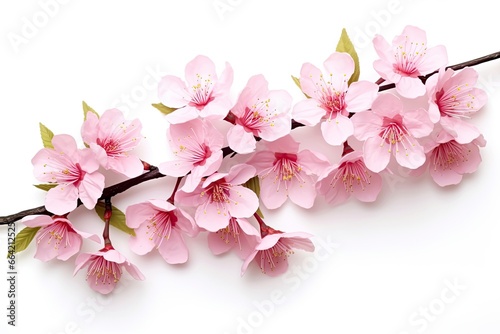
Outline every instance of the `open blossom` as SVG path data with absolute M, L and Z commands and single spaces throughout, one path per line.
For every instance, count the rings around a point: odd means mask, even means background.
M 164 200 L 150 200 L 142 203 L 131 205 L 126 209 L 126 225 L 135 230 L 135 236 L 130 237 L 130 247 L 136 254 L 143 255 L 157 249 L 166 262 L 172 264 L 185 263 L 188 259 L 188 249 L 185 243 L 183 235 L 194 236 L 198 231 L 193 219 L 187 213 Z
M 99 243 L 101 240 L 97 235 L 84 232 L 75 229 L 71 222 L 64 216 L 33 215 L 24 217 L 21 221 L 27 226 L 33 228 L 39 227 L 40 228 L 36 233 L 34 239 L 37 245 L 37 249 L 34 257 L 44 262 L 56 258 L 65 261 L 80 251 L 82 244 L 82 239 L 87 238 Z
M 235 124 L 229 131 L 227 135 L 229 147 L 238 153 L 249 153 L 255 150 L 256 142 L 255 137 L 259 137 L 267 141 L 273 141 L 288 134 L 291 129 L 291 116 L 289 112 L 291 106 L 292 98 L 289 93 L 283 90 L 268 90 L 268 84 L 263 75 L 257 75 L 250 78 L 246 86 L 240 95 L 236 104 L 231 110 Z
M 485 91 L 474 86 L 478 78 L 478 74 L 475 69 L 469 67 L 457 72 L 451 69 L 447 69 L 441 68 L 438 74 L 430 77 L 426 82 L 426 86 L 429 99 L 429 117 L 435 123 L 439 122 L 445 131 L 452 135 L 456 142 L 463 144 L 469 143 L 480 135 L 479 130 L 473 125 L 466 121 L 484 106 L 487 100 L 487 95 Z
M 396 85 L 396 90 L 402 97 L 413 98 L 424 95 L 426 91 L 424 85 L 419 77 L 426 75 L 435 71 L 446 65 L 448 61 L 447 53 L 445 47 L 441 45 L 427 48 L 427 39 L 425 31 L 413 26 L 406 26 L 401 35 L 394 38 L 391 45 L 380 35 L 376 35 L 373 41 L 375 50 L 380 58 L 373 63 L 374 68 L 383 79 Z
M 145 280 L 144 276 L 135 265 L 129 262 L 122 254 L 117 251 L 110 245 L 106 245 L 104 248 L 97 252 L 93 253 L 80 253 L 75 261 L 75 265 L 74 276 L 80 270 L 88 265 L 87 274 L 87 281 L 90 288 L 102 294 L 108 294 L 113 291 L 116 285 L 122 277 L 122 268 L 125 268 L 132 277 L 137 280 Z
M 294 120 L 311 127 L 321 122 L 321 131 L 326 142 L 332 145 L 339 145 L 346 141 L 349 136 L 353 134 L 353 126 L 348 114 L 368 110 L 377 95 L 378 88 L 376 84 L 366 81 L 355 82 L 348 86 L 348 82 L 354 71 L 355 65 L 351 56 L 346 53 L 334 52 L 324 63 L 327 74 L 323 74 L 320 69 L 309 63 L 305 63 L 301 70 L 300 83 L 302 91 L 311 98 L 297 103 L 293 109 L 292 113 Z
M 287 233 L 267 227 L 261 227 L 262 238 L 253 251 L 246 259 L 243 264 L 241 270 L 241 276 L 245 273 L 250 263 L 255 262 L 260 268 L 263 273 L 272 277 L 278 276 L 286 272 L 288 268 L 288 257 L 294 253 L 294 249 L 298 249 L 313 252 L 315 248 L 310 239 L 312 235 L 302 232 L 295 232 Z
M 354 135 L 358 140 L 365 141 L 363 145 L 363 157 L 365 165 L 372 171 L 378 173 L 387 167 L 392 155 L 401 166 L 413 169 L 420 167 L 425 161 L 425 156 L 424 149 L 416 139 L 429 135 L 433 129 L 433 124 L 428 117 L 427 111 L 422 108 L 414 110 L 404 111 L 402 101 L 394 95 L 390 94 L 381 94 L 374 102 L 371 111 L 364 112 L 355 114 L 352 118 L 355 127 L 355 131 Z
M 476 138 L 469 143 L 462 144 L 457 142 L 446 130 L 441 129 L 434 132 L 426 144 L 427 162 L 422 168 L 428 168 L 432 179 L 439 185 L 443 187 L 460 183 L 464 174 L 472 173 L 476 171 L 481 161 L 479 147 L 484 147 L 486 143 L 482 135 Z
M 237 218 L 231 217 L 228 226 L 215 232 L 210 232 L 208 236 L 208 244 L 210 249 L 214 255 L 225 253 L 232 249 L 237 253 L 240 258 L 244 260 L 252 253 L 260 239 L 260 234 L 255 227 L 250 224 L 246 218 Z
M 140 175 L 144 169 L 141 160 L 136 156 L 130 154 L 131 151 L 138 146 L 142 138 L 141 132 L 142 126 L 138 119 L 130 121 L 124 119 L 123 113 L 117 109 L 111 109 L 104 112 L 100 118 L 93 112 L 87 112 L 86 119 L 82 126 L 81 131 L 82 137 L 96 155 L 101 165 L 106 169 L 110 169 L 116 171 L 129 177 L 134 177 Z
M 42 149 L 33 157 L 32 161 L 35 177 L 42 182 L 53 183 L 58 185 L 50 189 L 46 194 L 45 206 L 47 210 L 55 214 L 61 215 L 76 209 L 79 198 L 86 208 L 93 209 L 104 188 L 104 176 L 98 172 L 99 164 L 93 153 L 90 149 L 78 149 L 75 141 L 72 136 L 61 134 L 63 135 L 55 135 L 52 139 L 53 148 L 46 148 Z
M 182 190 L 176 193 L 175 201 L 187 206 L 192 206 L 197 207 L 195 214 L 195 221 L 198 226 L 211 232 L 215 232 L 219 230 L 227 227 L 230 222 L 231 217 L 238 218 L 247 218 L 252 216 L 258 208 L 259 202 L 257 195 L 251 190 L 241 185 L 255 175 L 255 168 L 249 165 L 239 164 L 232 167 L 228 173 L 215 173 L 205 179 L 192 193 L 188 193 Z
M 344 202 L 352 196 L 363 202 L 371 202 L 375 201 L 382 188 L 382 178 L 378 173 L 374 173 L 367 168 L 363 161 L 362 152 L 358 151 L 353 151 L 343 156 L 338 164 L 329 167 L 319 178 L 317 184 L 318 193 L 324 196 L 327 202 L 331 204 L 339 204 Z
M 233 71 L 229 64 L 226 63 L 226 67 L 219 78 L 217 75 L 215 65 L 208 57 L 199 55 L 187 64 L 185 70 L 185 81 L 176 76 L 168 75 L 162 78 L 159 84 L 158 91 L 159 97 L 162 103 L 171 108 L 178 108 L 166 118 L 171 123 L 182 123 L 199 117 L 204 118 L 209 117 L 213 117 L 221 119 L 225 117 L 232 105 L 229 92 L 233 79 Z
M 316 176 L 322 173 L 329 165 L 327 159 L 309 150 L 303 150 L 299 152 L 299 144 L 289 135 L 272 142 L 266 143 L 264 148 L 256 153 L 247 163 L 255 167 L 260 181 L 260 197 L 264 205 L 269 209 L 275 209 L 279 207 L 289 198 L 294 203 L 304 208 L 312 208 L 316 197 Z
M 175 177 L 187 176 L 182 189 L 188 192 L 193 191 L 203 177 L 209 176 L 218 170 L 222 162 L 223 157 L 222 150 L 224 138 L 211 123 L 203 121 L 199 119 L 195 119 L 188 122 L 179 124 L 171 124 L 168 131 L 169 143 L 175 157 L 174 159 L 160 164 L 158 169 L 162 174 Z

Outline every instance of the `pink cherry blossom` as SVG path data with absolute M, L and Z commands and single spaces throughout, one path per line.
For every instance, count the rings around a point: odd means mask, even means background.
M 373 63 L 374 68 L 383 79 L 396 85 L 396 90 L 401 96 L 409 98 L 415 98 L 425 94 L 425 87 L 419 77 L 429 74 L 439 69 L 447 64 L 448 60 L 447 53 L 445 47 L 441 45 L 429 48 L 428 49 L 426 33 L 418 27 L 410 26 L 406 26 L 401 35 L 394 37 L 391 45 L 380 35 L 376 35 L 373 41 L 375 50 L 380 58 Z
M 421 166 L 425 161 L 425 156 L 424 149 L 416 139 L 429 135 L 433 129 L 433 124 L 428 117 L 427 111 L 422 108 L 414 110 L 404 111 L 402 101 L 394 95 L 390 94 L 381 94 L 374 102 L 371 111 L 364 112 L 355 114 L 352 118 L 355 129 L 354 135 L 358 140 L 365 141 L 363 145 L 363 156 L 364 162 L 367 168 L 376 173 L 380 172 L 387 167 L 392 156 L 396 158 L 397 163 L 404 167 L 415 169 Z
M 236 251 L 239 257 L 244 260 L 252 253 L 260 239 L 260 234 L 255 227 L 250 224 L 246 218 L 237 218 L 231 217 L 228 226 L 215 232 L 210 232 L 208 236 L 208 244 L 210 249 L 214 255 L 217 255 L 225 253 L 232 249 Z
M 150 200 L 142 203 L 131 205 L 126 209 L 126 225 L 134 229 L 136 236 L 130 237 L 130 247 L 134 253 L 141 255 L 151 252 L 153 248 L 157 249 L 166 262 L 172 264 L 185 263 L 188 259 L 188 249 L 184 240 L 183 234 L 190 236 L 195 236 L 198 231 L 193 219 L 184 211 L 176 207 L 167 201 L 163 200 Z
M 294 249 L 299 249 L 311 252 L 315 249 L 314 245 L 310 239 L 313 236 L 304 232 L 297 232 L 287 233 L 273 229 L 269 227 L 261 227 L 262 238 L 253 251 L 246 259 L 243 264 L 241 270 L 241 276 L 245 273 L 250 263 L 255 262 L 260 268 L 263 273 L 272 277 L 278 276 L 286 272 L 288 268 L 288 257 L 294 253 Z
M 303 150 L 299 152 L 299 144 L 289 135 L 270 143 L 265 143 L 263 148 L 256 153 L 247 163 L 255 167 L 259 176 L 260 184 L 260 197 L 264 205 L 269 209 L 275 209 L 281 206 L 289 198 L 294 203 L 304 208 L 312 208 L 316 197 L 316 176 L 322 173 L 329 165 L 327 159 L 314 152 L 307 150 Z
M 289 93 L 283 90 L 268 90 L 268 83 L 262 75 L 257 75 L 250 78 L 246 86 L 240 95 L 236 104 L 231 110 L 235 124 L 229 131 L 227 135 L 229 147 L 238 153 L 249 153 L 255 150 L 256 142 L 255 137 L 259 137 L 267 141 L 273 141 L 288 134 L 291 129 L 291 116 L 289 112 L 291 106 L 292 98 Z
M 426 144 L 427 162 L 422 168 L 428 168 L 431 176 L 435 183 L 442 187 L 446 186 L 460 184 L 464 174 L 472 173 L 476 171 L 481 161 L 479 147 L 483 147 L 487 144 L 482 135 L 479 136 L 469 143 L 462 144 L 457 142 L 446 130 L 441 129 L 436 131 L 430 137 Z
M 323 63 L 327 72 L 326 76 L 316 67 L 308 62 L 302 66 L 300 80 L 301 90 L 311 98 L 297 103 L 293 109 L 292 114 L 294 120 L 308 126 L 313 126 L 321 122 L 321 130 L 325 141 L 331 145 L 341 145 L 353 132 L 353 126 L 348 114 L 364 111 L 369 109 L 378 92 L 378 85 L 365 81 L 354 82 L 348 87 L 348 82 L 354 71 L 355 65 L 351 56 L 346 53 L 335 52 Z
M 231 217 L 238 218 L 247 218 L 252 216 L 258 208 L 259 204 L 259 199 L 253 191 L 241 185 L 247 181 L 255 175 L 255 167 L 244 164 L 239 164 L 232 167 L 227 174 L 218 172 L 206 178 L 192 193 L 188 193 L 182 190 L 176 193 L 175 202 L 184 205 L 197 207 L 195 214 L 195 221 L 198 226 L 211 232 L 215 232 L 219 230 L 227 227 L 230 222 Z
M 371 202 L 375 201 L 382 188 L 382 177 L 378 174 L 371 171 L 367 168 L 363 161 L 362 152 L 358 151 L 353 151 L 343 156 L 338 164 L 329 167 L 319 178 L 317 184 L 318 193 L 324 196 L 327 202 L 331 204 L 339 204 L 347 201 L 351 195 L 363 202 Z
M 79 198 L 86 208 L 93 209 L 104 188 L 104 176 L 98 172 L 99 164 L 93 153 L 90 149 L 78 149 L 75 141 L 70 135 L 62 135 L 55 135 L 52 140 L 52 144 L 54 148 L 45 148 L 41 150 L 33 157 L 32 162 L 34 166 L 34 174 L 37 179 L 43 182 L 58 184 L 57 186 L 49 190 L 46 195 L 45 206 L 47 210 L 55 214 L 61 215 L 76 209 Z
M 143 165 L 140 159 L 136 156 L 130 154 L 131 151 L 138 146 L 142 138 L 141 132 L 142 126 L 139 120 L 135 119 L 131 121 L 125 119 L 123 113 L 117 109 L 111 109 L 104 112 L 99 119 L 94 112 L 87 112 L 86 119 L 81 128 L 81 134 L 83 139 L 97 156 L 101 165 L 108 170 L 113 170 L 129 177 L 134 177 L 140 175 L 143 171 Z
M 80 251 L 82 244 L 82 239 L 87 238 L 99 243 L 101 240 L 97 235 L 84 232 L 75 229 L 72 223 L 64 216 L 33 215 L 24 217 L 21 221 L 27 226 L 33 228 L 40 227 L 34 238 L 37 245 L 37 249 L 34 257 L 44 262 L 56 258 L 65 261 Z
M 457 72 L 451 69 L 440 68 L 439 74 L 431 76 L 426 82 L 426 86 L 429 99 L 429 114 L 430 118 L 434 123 L 439 122 L 444 129 L 454 137 L 455 141 L 462 144 L 469 143 L 480 135 L 480 131 L 466 120 L 471 117 L 484 106 L 487 100 L 487 95 L 485 91 L 479 88 L 474 87 L 478 79 L 478 75 L 475 69 L 469 67 Z
M 182 189 L 188 192 L 193 191 L 203 177 L 209 176 L 218 170 L 222 162 L 223 156 L 221 149 L 224 141 L 223 135 L 217 131 L 211 123 L 203 121 L 199 119 L 195 119 L 188 122 L 179 124 L 171 124 L 168 131 L 169 143 L 175 158 L 159 165 L 159 171 L 163 174 L 170 176 L 179 177 L 187 175 L 185 182 Z
M 132 277 L 137 280 L 145 280 L 144 276 L 135 265 L 129 262 L 121 253 L 116 251 L 112 246 L 108 245 L 96 253 L 83 253 L 79 254 L 75 261 L 76 267 L 74 271 L 74 276 L 81 268 L 88 266 L 87 273 L 87 281 L 90 288 L 102 294 L 108 294 L 113 291 L 116 285 L 122 277 L 122 268 L 125 268 Z
M 212 117 L 221 119 L 225 117 L 232 105 L 229 92 L 233 79 L 233 71 L 228 62 L 219 79 L 217 75 L 215 65 L 212 60 L 205 56 L 199 55 L 187 64 L 185 70 L 185 81 L 176 76 L 168 75 L 162 78 L 159 84 L 158 91 L 159 97 L 162 103 L 171 108 L 178 108 L 176 111 L 168 115 L 167 120 L 172 124 L 185 122 L 200 117 L 204 118 L 208 117 Z

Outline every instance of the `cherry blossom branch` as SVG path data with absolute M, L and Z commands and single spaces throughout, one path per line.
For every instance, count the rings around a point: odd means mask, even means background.
M 500 59 L 500 51 L 491 54 L 474 59 L 457 64 L 446 67 L 446 69 L 450 68 L 456 71 L 462 69 L 466 67 L 470 67 L 474 66 L 490 61 L 497 59 Z M 392 84 L 387 84 L 379 87 L 379 91 L 383 91 L 395 88 L 395 84 L 391 83 Z M 435 71 L 419 78 L 424 84 L 427 79 L 438 72 L 438 70 Z M 380 84 L 385 80 L 380 79 L 375 83 Z
M 105 188 L 102 195 L 98 200 L 105 200 L 125 191 L 132 187 L 153 179 L 164 177 L 165 175 L 161 174 L 156 166 L 149 166 L 149 170 L 146 172 L 138 176 Z M 22 211 L 15 214 L 0 217 L 0 225 L 7 225 L 15 222 L 27 216 L 32 215 L 52 215 L 52 213 L 46 210 L 45 206 L 38 207 Z M 79 200 L 78 206 L 82 204 Z
M 144 163 L 145 168 L 147 171 L 139 176 L 132 178 L 108 187 L 104 188 L 103 193 L 99 200 L 109 200 L 114 196 L 144 182 L 154 179 L 160 178 L 166 176 L 159 172 L 158 167 Z M 40 206 L 30 209 L 24 210 L 14 214 L 0 217 L 0 225 L 9 225 L 29 215 L 53 215 L 44 206 Z M 459 70 L 466 67 L 470 67 L 484 63 L 496 59 L 500 59 L 500 51 L 488 55 L 447 67 L 455 70 Z M 225 157 L 232 154 L 236 154 L 230 147 L 223 148 L 223 156 Z M 394 88 L 395 84 L 387 84 L 379 87 L 379 91 L 383 91 Z M 430 77 L 439 71 L 435 71 L 419 78 L 424 82 Z M 291 128 L 294 129 L 305 125 L 292 120 Z M 179 185 L 182 178 L 178 178 L 173 195 Z M 376 83 L 380 84 L 384 81 L 379 79 Z M 231 113 L 227 116 L 231 118 Z M 81 205 L 80 200 L 77 205 Z

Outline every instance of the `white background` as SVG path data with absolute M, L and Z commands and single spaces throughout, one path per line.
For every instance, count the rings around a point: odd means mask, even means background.
M 489 144 L 481 151 L 483 161 L 477 173 L 466 176 L 460 186 L 441 189 L 427 177 L 386 184 L 377 203 L 363 205 L 354 201 L 332 208 L 319 199 L 311 211 L 290 205 L 266 214 L 266 222 L 278 229 L 307 231 L 315 235 L 319 254 L 298 252 L 289 259 L 295 271 L 274 279 L 261 274 L 255 267 L 240 278 L 241 261 L 232 254 L 215 258 L 207 249 L 205 235 L 189 240 L 190 260 L 186 265 L 168 266 L 156 252 L 142 258 L 129 252 L 127 236 L 112 229 L 114 245 L 141 269 L 147 278 L 143 283 L 124 278 L 116 292 L 102 299 L 86 285 L 84 271 L 73 277 L 74 261 L 43 263 L 33 258 L 35 246 L 17 255 L 17 328 L 7 326 L 7 281 L 0 275 L 0 333 L 7 333 L 228 333 L 367 333 L 374 334 L 455 333 L 500 333 L 500 228 L 498 224 L 499 153 L 500 60 L 478 66 L 482 86 L 491 97 L 486 107 L 472 120 L 483 132 Z M 361 79 L 375 81 L 378 77 L 371 66 L 376 56 L 369 41 L 377 31 L 391 41 L 408 23 L 426 29 L 429 45 L 445 44 L 450 65 L 498 51 L 498 14 L 487 0 L 464 4 L 456 1 L 349 1 L 221 0 L 232 7 L 220 16 L 211 0 L 181 1 L 72 1 L 50 8 L 52 16 L 45 15 L 40 0 L 0 3 L 0 99 L 1 115 L 0 216 L 43 204 L 44 193 L 33 186 L 31 158 L 42 146 L 37 125 L 41 121 L 55 133 L 67 133 L 79 138 L 82 99 L 99 112 L 118 105 L 131 118 L 141 118 L 145 139 L 137 153 L 155 166 L 166 159 L 165 119 L 149 104 L 157 102 L 155 78 L 166 73 L 182 76 L 185 64 L 200 53 L 212 58 L 220 71 L 227 60 L 236 71 L 232 90 L 236 96 L 251 75 L 263 73 L 273 89 L 287 89 L 298 102 L 302 97 L 289 76 L 298 74 L 304 61 L 320 66 L 334 49 L 344 26 L 356 44 L 361 61 Z M 114 204 L 124 210 L 128 205 L 150 198 L 166 198 L 174 182 L 165 178 L 139 186 L 115 198 Z M 101 234 L 102 225 L 96 215 L 80 207 L 73 220 L 79 228 Z M 1 226 L 0 255 L 6 251 L 6 228 Z M 16 48 L 8 38 L 25 38 Z M 86 251 L 97 250 L 90 242 L 85 244 Z M 27 22 L 36 23 L 39 27 L 30 31 Z M 449 284 L 459 285 L 459 290 L 449 290 Z

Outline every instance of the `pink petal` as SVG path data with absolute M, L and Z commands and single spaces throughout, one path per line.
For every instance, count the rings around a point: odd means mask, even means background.
M 396 91 L 402 96 L 408 98 L 416 98 L 420 96 L 423 96 L 426 92 L 425 86 L 422 82 L 418 77 L 411 77 L 403 76 L 396 85 Z
M 228 131 L 227 136 L 229 147 L 234 151 L 241 154 L 245 154 L 250 153 L 254 151 L 256 147 L 256 141 L 254 136 L 252 133 L 248 132 L 240 125 L 237 124 Z
M 450 134 L 451 134 L 458 143 L 464 144 L 469 143 L 480 136 L 480 131 L 472 124 L 457 118 L 449 117 L 442 117 L 440 121 L 441 126 Z
M 354 131 L 354 127 L 351 119 L 347 117 L 337 113 L 337 117 L 333 119 L 328 119 L 321 123 L 321 129 L 323 137 L 328 144 L 333 145 L 341 145 L 346 141 L 348 137 L 352 135 Z
M 350 78 L 354 72 L 354 61 L 351 56 L 347 53 L 341 52 L 335 52 L 324 62 L 324 66 L 330 76 L 329 80 L 330 80 L 333 88 L 338 91 L 345 91 L 347 87 L 347 83 Z
M 220 229 L 227 227 L 230 218 L 229 213 L 226 208 L 224 204 L 219 204 L 220 206 L 214 203 L 208 203 L 197 208 L 195 215 L 195 221 L 198 226 L 211 232 L 215 232 Z
M 172 229 L 171 233 L 168 239 L 164 240 L 160 245 L 158 249 L 159 252 L 167 263 L 172 264 L 176 264 L 185 263 L 188 259 L 189 255 L 188 253 L 188 249 L 181 234 L 176 229 Z
M 67 245 L 63 246 L 61 243 L 59 250 L 59 254 L 56 258 L 63 261 L 69 260 L 68 259 L 79 252 L 81 248 L 82 242 L 82 237 L 76 233 L 68 232 L 67 237 L 68 241 Z
M 391 156 L 389 149 L 389 145 L 380 137 L 373 137 L 366 140 L 363 146 L 363 157 L 365 164 L 367 168 L 376 173 L 381 171 L 386 168 L 389 163 Z
M 314 203 L 316 196 L 315 180 L 310 176 L 302 172 L 301 171 L 300 176 L 304 182 L 300 182 L 297 180 L 293 180 L 290 184 L 288 190 L 288 194 L 292 202 L 304 208 L 308 209 L 312 207 Z
M 129 155 L 129 156 L 118 157 L 108 160 L 108 168 L 116 171 L 130 178 L 138 176 L 142 174 L 144 170 L 144 166 L 142 162 L 139 157 Z
M 284 182 L 278 185 L 276 181 L 277 175 L 275 174 L 269 174 L 268 176 L 260 178 L 260 198 L 265 207 L 272 210 L 280 207 L 285 202 L 288 197 L 288 192 L 286 186 Z
M 99 118 L 94 113 L 89 111 L 86 115 L 86 121 L 82 124 L 81 131 L 81 135 L 84 142 L 88 144 L 96 141 L 98 132 L 98 128 Z
M 187 83 L 189 87 L 196 85 L 199 81 L 200 76 L 205 80 L 209 79 L 214 82 L 217 82 L 217 77 L 215 65 L 212 60 L 207 57 L 202 55 L 198 55 L 186 65 L 185 72 L 185 76 Z
M 102 174 L 98 173 L 94 173 L 90 174 L 86 173 L 78 189 L 80 199 L 84 205 L 88 209 L 93 209 L 98 199 L 102 194 L 105 182 L 105 178 Z
M 308 96 L 312 98 L 319 98 L 320 96 L 318 93 L 318 86 L 315 84 L 321 80 L 322 74 L 321 70 L 312 64 L 308 63 L 303 63 L 300 74 L 300 82 L 301 90 Z
M 229 193 L 229 199 L 231 201 L 227 204 L 229 212 L 232 217 L 239 218 L 246 218 L 251 217 L 255 213 L 258 208 L 259 204 L 259 200 L 256 194 L 251 190 L 245 187 L 241 186 L 233 186 Z
M 158 95 L 162 103 L 163 104 L 171 108 L 181 108 L 187 105 L 191 99 L 190 95 L 188 93 L 186 85 L 183 80 L 175 76 L 168 75 L 163 77 L 159 83 L 158 88 Z
M 319 123 L 321 119 L 326 113 L 326 111 L 320 107 L 317 101 L 313 99 L 308 99 L 299 102 L 295 105 L 292 112 L 292 116 L 294 120 L 307 126 L 313 126 Z
M 376 114 L 371 111 L 366 111 L 364 112 L 360 112 L 355 114 L 351 117 L 351 121 L 354 127 L 354 136 L 359 140 L 363 141 L 371 137 L 375 137 L 380 133 L 383 122 L 383 118 Z
M 230 184 L 237 185 L 242 184 L 248 181 L 248 180 L 256 175 L 256 169 L 252 165 L 246 164 L 237 164 L 239 165 L 234 165 L 230 170 L 228 174 L 225 178 L 226 182 Z
M 427 49 L 426 53 L 418 67 L 419 71 L 421 75 L 425 75 L 434 71 L 438 70 L 444 66 L 448 63 L 448 59 L 447 52 L 445 46 L 440 45 Z
M 51 217 L 47 215 L 28 215 L 30 216 L 23 217 L 21 220 L 22 223 L 27 226 L 32 228 L 37 227 L 42 227 L 50 225 L 54 222 L 52 218 L 53 217 Z
M 139 280 L 145 280 L 145 276 L 142 273 L 138 268 L 138 267 L 131 263 L 126 263 L 125 262 L 124 267 L 127 271 L 134 279 Z
M 77 207 L 78 189 L 74 185 L 70 184 L 68 185 L 59 185 L 56 187 L 49 190 L 46 195 L 45 206 L 48 211 L 58 215 L 62 215 L 72 211 Z
M 225 239 L 221 239 L 220 232 L 216 231 L 218 232 L 213 232 L 209 233 L 207 239 L 209 248 L 214 255 L 219 255 L 227 252 L 234 246 L 232 242 L 230 242 L 226 243 Z
M 373 102 L 377 96 L 378 92 L 378 85 L 370 82 L 364 81 L 357 81 L 359 82 L 354 82 L 350 85 L 345 97 L 345 101 L 347 105 L 346 110 L 350 113 L 354 113 L 358 112 L 365 111 L 371 108 Z

